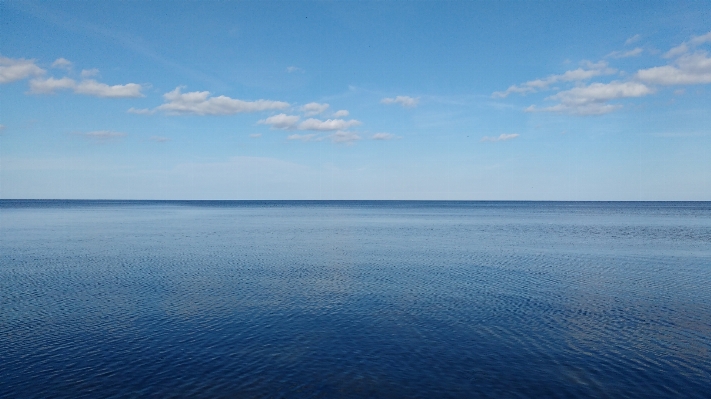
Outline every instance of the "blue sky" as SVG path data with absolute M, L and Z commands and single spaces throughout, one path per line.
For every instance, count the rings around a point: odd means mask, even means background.
M 707 2 L 362 2 L 108 2 L 0 2 L 0 198 L 210 199 L 655 200 L 711 200 L 711 5 Z

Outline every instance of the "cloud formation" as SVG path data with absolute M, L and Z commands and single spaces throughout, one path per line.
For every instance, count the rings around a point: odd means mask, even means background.
M 314 102 L 312 102 L 305 105 L 300 108 L 301 112 L 303 112 L 305 116 L 314 116 L 320 114 L 324 112 L 329 108 L 329 104 L 325 103 L 321 104 Z
M 394 98 L 383 98 L 381 101 L 382 104 L 399 104 L 403 107 L 407 108 L 411 108 L 416 107 L 419 103 L 419 98 L 415 98 L 407 96 L 397 96 Z
M 641 39 L 641 35 L 637 34 L 635 34 L 635 35 L 629 38 L 625 41 L 625 45 L 629 45 L 639 41 Z
M 638 82 L 626 82 L 615 81 L 608 83 L 593 83 L 587 86 L 575 87 L 573 89 L 562 91 L 546 99 L 560 101 L 560 103 L 554 106 L 539 109 L 532 105 L 525 110 L 528 112 L 542 111 L 568 113 L 576 115 L 599 115 L 608 113 L 620 108 L 621 105 L 607 104 L 608 101 L 616 99 L 640 97 L 654 93 L 654 89 Z
M 553 84 L 560 82 L 574 82 L 588 80 L 594 77 L 602 75 L 608 75 L 616 73 L 616 69 L 608 67 L 608 63 L 604 61 L 593 63 L 587 61 L 583 63 L 583 67 L 573 70 L 569 70 L 562 74 L 552 75 L 542 79 L 538 79 L 526 82 L 520 85 L 513 85 L 504 91 L 493 92 L 492 97 L 497 98 L 505 98 L 514 93 L 522 94 L 531 93 L 546 89 Z
M 362 124 L 359 120 L 328 119 L 324 121 L 312 118 L 302 121 L 298 126 L 298 130 L 330 131 L 341 130 L 345 130 Z
M 65 77 L 58 79 L 52 77 L 45 79 L 34 79 L 30 81 L 30 93 L 35 94 L 53 94 L 56 90 L 72 89 L 77 94 L 81 94 L 104 98 L 130 98 L 145 97 L 141 92 L 142 88 L 141 84 L 131 83 L 123 85 L 116 85 L 110 86 L 92 79 L 84 80 L 77 82 L 71 78 Z
M 287 136 L 287 140 L 297 140 L 306 142 L 313 141 L 318 141 L 323 140 L 317 137 L 317 134 L 313 133 L 311 134 L 303 134 L 305 135 L 298 134 L 294 134 Z
M 59 68 L 69 70 L 72 66 L 72 62 L 64 58 L 59 58 L 53 62 L 51 66 L 54 68 Z
M 335 112 L 334 112 L 332 116 L 336 118 L 339 118 L 346 117 L 349 115 L 349 111 L 345 110 L 339 110 Z
M 634 77 L 641 81 L 649 84 L 666 85 L 680 85 L 703 84 L 711 83 L 711 58 L 708 57 L 706 52 L 700 51 L 693 54 L 685 54 L 676 59 L 673 65 L 669 65 L 639 70 Z
M 95 68 L 91 69 L 85 69 L 81 71 L 80 76 L 83 78 L 87 78 L 91 77 L 96 76 L 99 74 L 99 70 Z
M 0 84 L 13 82 L 19 80 L 21 80 L 33 76 L 39 76 L 45 73 L 46 71 L 36 65 L 34 60 L 20 59 L 15 59 L 4 57 L 0 57 Z
M 126 136 L 126 133 L 104 130 L 97 131 L 93 131 L 85 133 L 75 133 L 86 138 L 102 142 L 121 138 Z
M 257 122 L 260 124 L 270 125 L 273 129 L 293 129 L 296 125 L 300 118 L 299 116 L 290 115 L 282 114 L 275 115 L 259 121 Z
M 633 57 L 638 56 L 642 54 L 643 50 L 640 46 L 636 48 L 631 50 L 625 51 L 614 51 L 610 53 L 605 56 L 607 58 L 615 58 L 617 59 Z
M 289 73 L 299 72 L 301 73 L 305 72 L 303 69 L 295 66 L 290 66 L 286 68 L 286 71 Z
M 481 142 L 495 142 L 506 141 L 514 139 L 520 136 L 518 135 L 520 134 L 501 134 L 498 136 L 484 136 L 481 140 Z
M 165 103 L 155 109 L 173 115 L 182 115 L 186 114 L 205 115 L 228 115 L 240 113 L 250 113 L 268 110 L 272 110 L 283 109 L 289 107 L 289 103 L 278 101 L 265 100 L 245 101 L 231 98 L 226 96 L 210 97 L 210 91 L 181 93 L 181 88 L 178 87 L 172 91 L 164 94 Z
M 390 140 L 395 138 L 396 136 L 390 133 L 376 133 L 371 136 L 372 141 L 373 140 Z
M 357 134 L 353 132 L 341 131 L 332 134 L 328 136 L 333 143 L 340 143 L 351 144 L 356 141 L 361 140 L 361 137 Z
M 711 31 L 703 35 L 697 36 L 692 37 L 689 41 L 684 42 L 677 46 L 671 49 L 662 56 L 665 58 L 673 58 L 681 55 L 686 53 L 695 47 L 701 45 L 705 43 L 711 42 Z

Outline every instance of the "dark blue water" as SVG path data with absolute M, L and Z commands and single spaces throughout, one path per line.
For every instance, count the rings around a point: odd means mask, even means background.
M 711 203 L 356 202 L 178 202 L 0 201 L 0 398 L 162 397 L 218 398 L 241 397 L 664 397 L 709 397 L 711 390 Z

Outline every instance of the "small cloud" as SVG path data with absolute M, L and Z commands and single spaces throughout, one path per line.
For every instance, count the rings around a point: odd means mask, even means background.
M 636 48 L 628 51 L 614 51 L 610 53 L 605 56 L 607 58 L 614 58 L 618 59 L 638 56 L 642 54 L 643 50 L 640 46 Z
M 269 125 L 275 129 L 293 129 L 301 117 L 293 115 L 287 115 L 282 113 L 282 114 L 275 115 L 259 121 L 256 123 Z
M 341 110 L 334 112 L 333 117 L 338 118 L 346 117 L 349 115 L 349 111 L 345 110 Z
M 415 98 L 407 96 L 397 96 L 394 98 L 383 98 L 381 101 L 382 104 L 393 104 L 397 103 L 404 107 L 408 108 L 412 108 L 417 106 L 419 102 L 419 98 Z
M 317 134 L 306 134 L 302 135 L 298 134 L 293 134 L 288 136 L 287 135 L 287 140 L 297 140 L 306 142 L 313 141 L 320 141 L 321 139 L 317 137 Z
M 30 81 L 30 93 L 35 94 L 53 94 L 57 90 L 67 89 L 71 89 L 76 86 L 76 82 L 72 79 L 65 77 L 58 79 L 52 77 L 45 79 L 34 79 Z
M 93 77 L 99 75 L 99 70 L 95 68 L 93 69 L 85 69 L 81 71 L 80 75 L 82 78 L 86 78 Z
M 261 133 L 257 133 L 255 134 L 250 134 L 249 137 L 252 138 L 259 138 L 263 135 Z
M 329 104 L 325 103 L 321 104 L 314 102 L 304 105 L 299 109 L 307 116 L 314 116 L 320 114 L 324 112 L 329 108 Z
M 617 69 L 609 68 L 607 61 L 601 61 L 594 63 L 586 61 L 581 62 L 582 67 L 574 70 L 570 70 L 558 75 L 551 75 L 545 78 L 532 80 L 519 85 L 512 85 L 506 90 L 492 93 L 492 98 L 505 98 L 514 93 L 522 94 L 533 93 L 547 89 L 552 85 L 559 82 L 576 82 L 588 80 L 594 77 L 602 75 L 610 75 L 616 73 Z
M 84 80 L 79 82 L 74 89 L 75 93 L 89 95 L 104 98 L 130 98 L 145 97 L 141 92 L 142 88 L 141 84 L 131 83 L 123 85 L 116 85 L 110 86 L 104 83 L 101 83 L 94 80 Z
M 698 36 L 694 36 L 688 41 L 684 42 L 677 46 L 671 49 L 662 56 L 665 58 L 673 58 L 685 54 L 691 50 L 691 48 L 701 45 L 705 43 L 711 42 L 711 31 L 703 35 Z
M 351 132 L 343 131 L 339 131 L 328 136 L 334 143 L 340 143 L 351 144 L 357 141 L 362 139 L 358 134 Z
M 19 80 L 27 78 L 31 76 L 38 76 L 44 74 L 46 71 L 36 65 L 34 60 L 21 59 L 15 59 L 4 57 L 0 57 L 0 84 L 13 82 Z
M 72 65 L 72 62 L 64 58 L 59 58 L 53 62 L 51 66 L 53 67 L 51 68 L 59 68 L 67 70 L 71 69 Z
M 495 142 L 506 141 L 514 139 L 520 136 L 518 135 L 520 134 L 502 134 L 497 137 L 498 136 L 484 136 L 481 140 L 481 142 Z
M 230 115 L 240 113 L 250 113 L 270 110 L 283 109 L 289 107 L 289 103 L 278 101 L 265 100 L 247 101 L 231 98 L 226 96 L 210 97 L 209 91 L 181 93 L 181 87 L 178 87 L 174 90 L 163 95 L 165 103 L 157 107 L 156 110 L 160 110 L 172 115 L 184 115 L 188 114 L 201 115 Z
M 621 108 L 621 105 L 606 104 L 608 101 L 617 99 L 641 97 L 654 93 L 656 90 L 638 82 L 625 82 L 613 81 L 609 83 L 594 83 L 587 86 L 581 86 L 560 92 L 547 98 L 549 100 L 557 100 L 561 102 L 556 105 L 539 109 L 532 105 L 524 110 L 527 112 L 548 112 L 567 113 L 581 116 L 606 114 Z
M 637 42 L 641 39 L 641 35 L 637 34 L 635 34 L 635 35 L 629 38 L 625 41 L 625 45 L 629 45 Z
M 161 136 L 152 136 L 148 139 L 150 140 L 159 143 L 164 143 L 170 141 L 170 138 Z
M 312 118 L 304 121 L 299 124 L 298 127 L 299 130 L 331 131 L 340 130 L 345 130 L 351 127 L 357 126 L 362 124 L 360 121 L 356 120 L 330 119 L 324 121 Z
M 85 133 L 76 133 L 76 134 L 92 140 L 103 142 L 116 139 L 119 139 L 126 136 L 126 133 L 104 130 L 98 131 L 93 131 Z
M 127 112 L 132 114 L 147 115 L 151 115 L 155 113 L 157 111 L 150 109 L 137 109 L 133 107 L 131 107 L 131 108 L 127 110 Z
M 396 136 L 390 133 L 376 133 L 370 138 L 373 140 L 390 140 L 396 138 Z
M 286 71 L 289 73 L 299 72 L 300 73 L 304 73 L 305 71 L 301 68 L 294 66 L 290 66 L 286 68 Z
M 639 70 L 635 76 L 637 79 L 650 84 L 669 85 L 681 85 L 704 84 L 711 83 L 711 60 L 704 51 L 700 51 L 692 54 L 686 54 L 675 60 L 674 65 L 669 65 Z

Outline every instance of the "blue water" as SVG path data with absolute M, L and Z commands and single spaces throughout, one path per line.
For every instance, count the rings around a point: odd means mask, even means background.
M 237 397 L 464 397 L 707 397 L 711 391 L 711 203 L 362 202 L 214 202 L 0 201 L 0 398 Z

